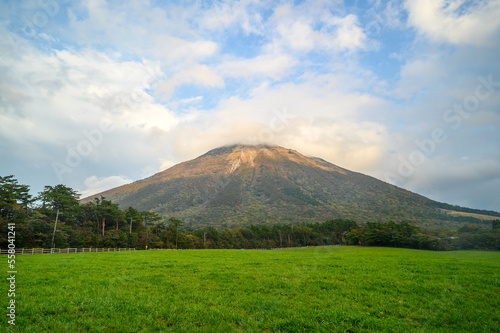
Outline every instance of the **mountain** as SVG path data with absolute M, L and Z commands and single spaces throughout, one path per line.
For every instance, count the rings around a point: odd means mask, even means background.
M 235 145 L 214 149 L 197 158 L 174 166 L 151 177 L 105 191 L 82 200 L 87 202 L 100 195 L 119 204 L 122 209 L 131 206 L 140 210 L 154 211 L 162 215 L 183 220 L 187 226 L 197 226 L 232 227 L 253 224 L 316 222 L 337 218 L 352 219 L 358 222 L 377 221 L 407 221 L 423 226 L 444 226 L 454 224 L 462 218 L 450 215 L 449 211 L 454 211 L 453 206 L 443 204 L 371 177 L 342 168 L 318 158 L 307 157 L 293 150 L 275 146 L 262 145 L 256 146 Z M 471 213 L 483 212 L 475 210 Z

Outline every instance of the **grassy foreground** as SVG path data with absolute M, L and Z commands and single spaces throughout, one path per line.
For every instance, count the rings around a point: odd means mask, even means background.
M 271 251 L 245 250 L 174 250 L 17 256 L 16 306 L 16 328 L 8 327 L 7 318 L 3 313 L 0 331 L 35 332 L 314 332 L 500 332 L 500 252 L 434 252 L 386 248 L 330 247 Z M 2 309 L 6 313 L 8 285 L 6 279 L 2 279 Z

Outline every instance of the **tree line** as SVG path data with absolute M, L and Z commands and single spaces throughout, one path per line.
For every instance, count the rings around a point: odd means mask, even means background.
M 478 249 L 500 250 L 500 220 L 492 222 L 491 228 L 464 223 L 462 227 L 452 230 L 426 230 L 406 222 L 369 222 L 362 226 L 353 220 L 338 219 L 321 222 L 296 225 L 281 224 L 267 225 L 251 225 L 229 229 L 218 230 L 212 227 L 198 228 L 187 227 L 175 217 L 165 218 L 154 212 L 137 210 L 131 207 L 123 210 L 116 204 L 102 197 L 84 204 L 80 203 L 78 193 L 65 185 L 47 186 L 35 197 L 29 194 L 29 186 L 20 184 L 13 176 L 0 177 L 0 224 L 2 232 L 0 236 L 0 248 L 7 248 L 8 242 L 7 237 L 8 223 L 15 222 L 16 240 L 16 248 L 114 247 L 143 249 L 148 248 L 194 249 L 243 248 L 247 249 L 328 245 L 349 245 L 384 246 L 436 250 Z

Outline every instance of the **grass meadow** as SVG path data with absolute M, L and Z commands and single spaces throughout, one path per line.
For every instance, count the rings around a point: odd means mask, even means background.
M 403 249 L 366 247 L 325 247 L 317 248 L 277 250 L 170 250 L 16 256 L 16 327 L 8 326 L 5 314 L 1 326 L 3 332 L 500 332 L 500 253 L 467 251 L 451 252 L 435 252 Z M 6 314 L 8 283 L 2 278 L 2 307 Z

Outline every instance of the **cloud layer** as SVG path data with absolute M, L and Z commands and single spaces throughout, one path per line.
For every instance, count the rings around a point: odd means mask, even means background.
M 39 191 L 45 185 L 64 183 L 87 195 L 145 177 L 218 146 L 236 143 L 270 143 L 296 149 L 307 155 L 318 156 L 338 165 L 374 176 L 438 200 L 472 207 L 499 210 L 500 183 L 500 74 L 497 56 L 500 49 L 500 1 L 373 1 L 365 6 L 335 1 L 270 2 L 265 1 L 169 2 L 168 6 L 152 2 L 88 0 L 76 3 L 55 1 L 0 3 L 0 132 L 1 174 L 13 174 Z

